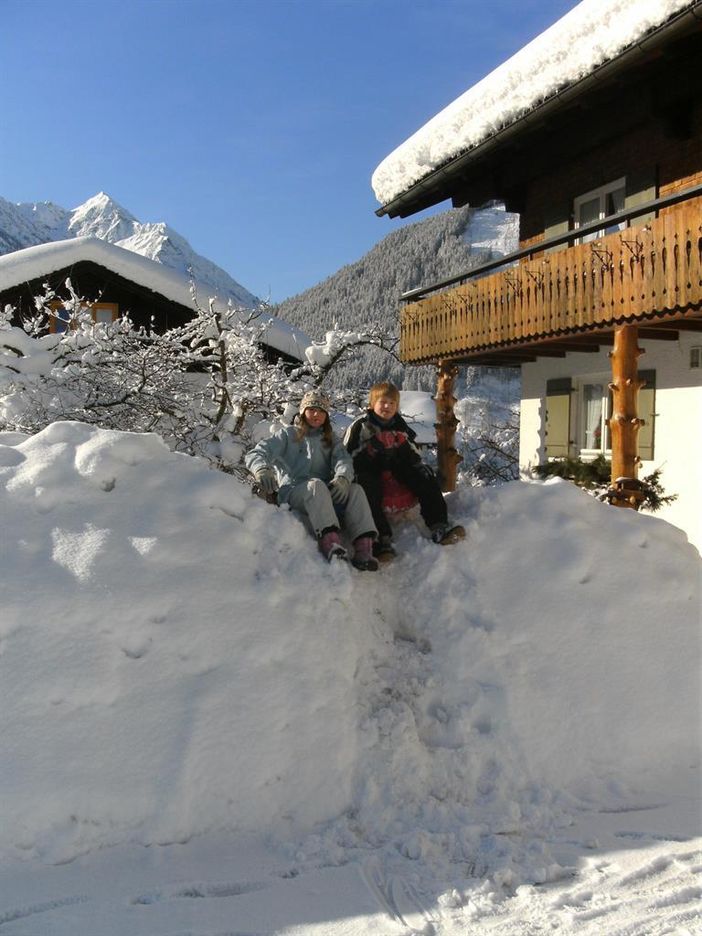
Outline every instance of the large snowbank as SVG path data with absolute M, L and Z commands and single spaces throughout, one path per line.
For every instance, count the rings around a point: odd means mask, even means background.
M 372 175 L 372 185 L 378 201 L 385 205 L 451 158 L 481 143 L 542 103 L 560 90 L 591 74 L 596 68 L 644 38 L 648 32 L 663 23 L 677 12 L 691 5 L 690 0 L 584 0 L 561 19 L 449 105 L 385 158 Z
M 303 840 L 297 860 L 339 862 L 372 843 L 434 864 L 460 859 L 485 872 L 538 880 L 559 874 L 544 846 L 525 848 L 523 836 L 566 822 L 566 811 L 590 802 L 607 809 L 660 795 L 668 776 L 700 766 L 700 560 L 680 532 L 660 520 L 603 506 L 565 482 L 517 483 L 498 489 L 467 490 L 451 499 L 452 513 L 468 527 L 467 542 L 444 550 L 427 541 L 420 523 L 407 520 L 398 526 L 399 561 L 375 576 L 324 565 L 300 521 L 251 497 L 248 488 L 189 457 L 171 453 L 157 437 L 99 430 L 79 423 L 60 423 L 29 439 L 17 434 L 0 436 L 1 573 L 0 652 L 2 766 L 0 770 L 0 852 L 58 862 L 109 844 L 180 842 L 215 829 Z
M 2 487 L 2 603 L 0 613 L 2 708 L 2 847 L 58 858 L 119 841 L 160 842 L 182 840 L 213 827 L 290 830 L 335 815 L 349 803 L 349 776 L 356 760 L 353 685 L 357 637 L 339 600 L 352 586 L 345 580 L 334 593 L 302 527 L 250 497 L 248 488 L 188 457 L 172 454 L 157 436 L 110 432 L 62 422 L 17 445 L 0 447 Z M 320 628 L 310 629 L 310 595 Z

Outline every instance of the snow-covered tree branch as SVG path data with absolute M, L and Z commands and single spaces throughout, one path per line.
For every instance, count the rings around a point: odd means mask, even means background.
M 61 303 L 49 287 L 35 301 L 35 312 L 18 327 L 13 326 L 13 310 L 7 306 L 0 318 L 0 421 L 5 428 L 34 433 L 59 420 L 77 420 L 107 428 L 160 434 L 174 449 L 204 457 L 220 469 L 237 472 L 254 427 L 263 420 L 273 421 L 282 417 L 289 402 L 298 400 L 308 388 L 322 384 L 338 363 L 361 346 L 371 345 L 394 355 L 394 338 L 378 329 L 362 332 L 328 331 L 324 341 L 308 348 L 307 361 L 296 367 L 280 362 L 270 363 L 263 346 L 269 314 L 265 307 L 254 310 L 216 309 L 211 302 L 204 308 L 196 301 L 196 315 L 184 325 L 159 333 L 152 328 L 137 327 L 127 315 L 111 323 L 94 323 L 89 302 L 76 294 L 68 280 L 69 301 Z M 336 392 L 337 399 L 351 398 Z

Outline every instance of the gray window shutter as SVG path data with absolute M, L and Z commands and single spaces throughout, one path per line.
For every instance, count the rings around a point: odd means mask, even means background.
M 546 438 L 545 452 L 547 458 L 568 456 L 570 451 L 570 419 L 572 382 L 570 378 L 547 379 L 546 390 L 546 419 L 545 432 Z
M 646 381 L 645 385 L 639 390 L 638 401 L 639 417 L 644 420 L 644 425 L 640 427 L 638 438 L 638 451 L 641 459 L 647 461 L 654 459 L 655 411 L 655 396 L 656 374 L 655 370 L 640 370 L 639 379 Z
M 625 208 L 630 209 L 655 199 L 658 194 L 658 190 L 655 167 L 650 167 L 627 177 L 626 185 Z M 632 226 L 639 226 L 644 225 L 655 218 L 656 213 L 652 212 L 634 219 L 630 222 Z
M 566 204 L 549 208 L 544 219 L 545 224 L 544 237 L 545 240 L 568 232 L 570 228 L 570 207 Z M 548 249 L 545 253 L 550 253 L 562 249 L 568 245 L 564 244 L 560 246 Z

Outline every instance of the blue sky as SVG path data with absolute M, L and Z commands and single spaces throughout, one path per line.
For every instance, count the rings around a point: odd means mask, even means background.
M 278 301 L 311 286 L 359 258 L 401 222 L 378 218 L 369 177 L 382 159 L 438 111 L 572 8 L 576 0 L 0 0 L 0 51 L 3 79 L 0 137 L 0 195 L 11 201 L 50 201 L 71 209 L 102 189 L 142 221 L 165 221 L 254 294 Z

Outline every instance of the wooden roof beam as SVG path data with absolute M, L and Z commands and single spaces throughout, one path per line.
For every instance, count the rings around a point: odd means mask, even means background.
M 599 343 L 574 341 L 570 342 L 560 342 L 547 345 L 547 349 L 551 349 L 565 353 L 571 352 L 584 353 L 597 353 L 600 349 Z M 535 353 L 540 354 L 544 353 L 540 348 Z
M 613 333 L 578 334 L 571 336 L 576 339 L 578 344 L 591 344 L 595 346 L 604 345 L 613 345 L 614 341 Z
M 702 320 L 698 319 L 679 319 L 668 322 L 662 322 L 656 326 L 656 329 L 663 329 L 668 330 L 672 329 L 679 330 L 702 331 Z
M 496 351 L 479 353 L 469 356 L 442 357 L 441 360 L 458 365 L 469 366 L 473 365 L 480 366 L 506 366 L 515 367 L 525 363 L 534 363 L 537 359 L 535 354 L 521 352 Z M 408 362 L 429 365 L 437 363 L 436 359 L 426 360 L 419 362 Z
M 512 367 L 516 367 L 524 363 L 533 363 L 538 359 L 534 356 L 518 355 L 514 355 L 493 357 L 478 360 L 472 359 L 463 363 L 470 365 L 487 366 Z
M 658 327 L 639 327 L 639 338 L 647 340 L 678 341 L 679 336 L 679 330 L 668 327 L 664 328 Z
M 525 350 L 530 353 L 532 353 L 537 356 L 556 357 L 563 358 L 566 354 L 566 350 L 564 350 L 559 346 L 545 346 L 530 346 Z

